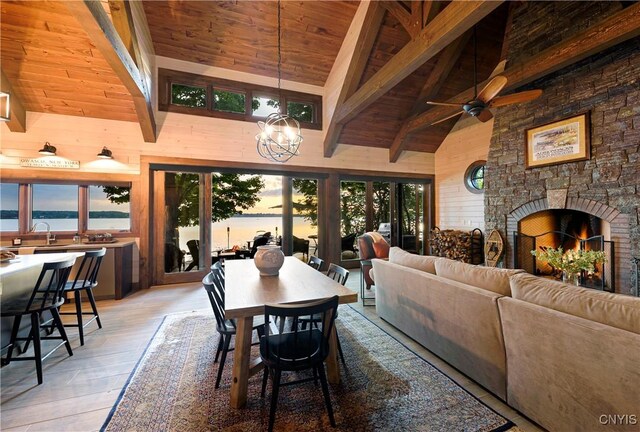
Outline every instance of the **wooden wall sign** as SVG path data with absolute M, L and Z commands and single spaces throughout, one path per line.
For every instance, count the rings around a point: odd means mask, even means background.
M 501 259 L 504 253 L 504 242 L 501 235 L 498 231 L 494 229 L 490 233 L 485 244 L 484 250 L 485 254 L 485 262 L 486 266 L 491 267 L 496 267 L 498 263 Z
M 80 169 L 80 162 L 78 161 L 63 159 L 35 158 L 20 158 L 20 166 L 23 167 L 37 168 L 58 169 Z

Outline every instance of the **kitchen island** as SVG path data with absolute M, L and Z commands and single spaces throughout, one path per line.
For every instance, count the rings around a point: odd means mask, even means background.
M 16 253 L 20 257 L 27 257 L 31 255 L 21 255 L 25 252 L 32 253 L 36 256 L 40 256 L 70 252 L 80 252 L 99 249 L 105 247 L 107 251 L 102 263 L 98 276 L 98 285 L 93 291 L 97 300 L 112 299 L 120 299 L 135 290 L 137 283 L 138 248 L 134 239 L 119 239 L 112 243 L 103 242 L 94 244 L 82 243 L 77 244 L 67 243 L 44 245 L 27 242 L 20 248 L 6 246 L 3 248 Z M 78 260 L 70 276 L 70 280 L 74 278 L 82 260 Z

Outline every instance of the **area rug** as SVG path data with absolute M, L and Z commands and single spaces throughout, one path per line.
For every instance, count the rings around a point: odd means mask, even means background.
M 477 399 L 438 370 L 351 307 L 341 306 L 337 326 L 347 366 L 341 368 L 341 383 L 330 387 L 337 428 L 332 428 L 329 423 L 320 387 L 310 383 L 284 387 L 280 390 L 275 430 L 293 431 L 502 431 L 510 429 L 513 424 Z M 228 358 L 220 388 L 215 390 L 214 385 L 218 365 L 214 361 L 218 338 L 212 313 L 203 311 L 167 316 L 140 360 L 103 426 L 102 431 L 258 431 L 267 429 L 271 384 L 264 399 L 260 397 L 262 373 L 249 380 L 247 407 L 243 409 L 230 409 L 229 404 L 233 351 Z M 254 345 L 254 356 L 259 353 Z

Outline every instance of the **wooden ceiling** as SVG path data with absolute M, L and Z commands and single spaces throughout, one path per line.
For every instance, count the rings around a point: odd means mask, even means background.
M 157 55 L 239 71 L 277 77 L 277 1 L 172 1 L 165 2 L 151 1 L 144 4 L 155 50 Z M 285 1 L 281 3 L 282 44 L 282 79 L 323 86 L 329 73 L 358 6 L 358 1 Z
M 373 147 L 390 148 L 404 121 L 412 112 L 418 95 L 441 56 L 451 54 L 444 52 L 419 68 L 354 119 L 347 123 L 340 134 L 338 143 Z M 504 5 L 478 24 L 478 75 L 479 81 L 486 79 L 494 69 L 499 61 L 508 7 Z M 369 58 L 363 75 L 360 81 L 360 87 L 367 81 L 411 40 L 409 33 L 391 13 L 387 12 Z M 464 37 L 464 41 L 459 58 L 437 92 L 433 93 L 433 99 L 444 101 L 473 85 L 473 68 L 474 46 L 470 31 Z M 459 119 L 455 118 L 414 135 L 410 136 L 406 145 L 407 150 L 434 152 Z M 420 112 L 428 107 L 424 103 L 415 108 Z
M 138 34 L 140 21 L 146 29 L 142 34 L 147 45 L 151 42 L 157 55 L 239 71 L 275 77 L 277 73 L 277 1 L 145 1 L 142 5 L 124 0 L 99 0 L 103 3 L 64 1 L 0 1 L 1 56 L 3 77 L 27 111 L 43 112 L 140 122 L 146 141 L 155 141 L 155 125 L 148 92 L 141 77 L 141 64 L 119 38 Z M 430 127 L 434 121 L 456 112 L 456 108 L 427 108 L 425 100 L 464 102 L 473 98 L 474 59 L 473 26 L 477 27 L 477 77 L 479 82 L 485 80 L 504 57 L 503 41 L 510 25 L 511 12 L 523 3 L 478 0 L 474 2 L 416 1 L 367 2 L 373 30 L 359 32 L 356 36 L 367 47 L 353 56 L 358 60 L 343 84 L 335 114 L 326 129 L 325 156 L 331 156 L 337 143 L 390 149 L 390 160 L 395 161 L 403 150 L 434 152 L 452 128 L 458 118 Z M 322 87 L 325 83 L 360 3 L 352 1 L 283 1 L 282 6 L 282 78 Z M 637 36 L 640 4 L 632 4 L 617 16 L 602 22 L 590 23 L 583 32 L 507 69 L 503 74 L 510 79 L 504 93 L 621 41 Z M 114 11 L 113 25 L 105 12 Z
M 70 15 L 64 3 L 55 1 L 25 1 L 21 2 L 1 1 L 0 6 L 1 55 L 2 69 L 27 111 L 42 112 L 129 121 L 138 121 L 131 95 L 74 17 Z

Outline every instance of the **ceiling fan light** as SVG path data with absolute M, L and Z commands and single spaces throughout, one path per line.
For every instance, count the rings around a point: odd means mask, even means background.
M 43 148 L 39 150 L 39 154 L 49 156 L 55 156 L 56 154 L 57 149 L 56 147 L 51 145 L 49 142 L 45 142 Z
M 104 159 L 113 159 L 112 152 L 113 151 L 109 150 L 106 146 L 104 146 L 100 153 L 96 156 L 99 158 Z

